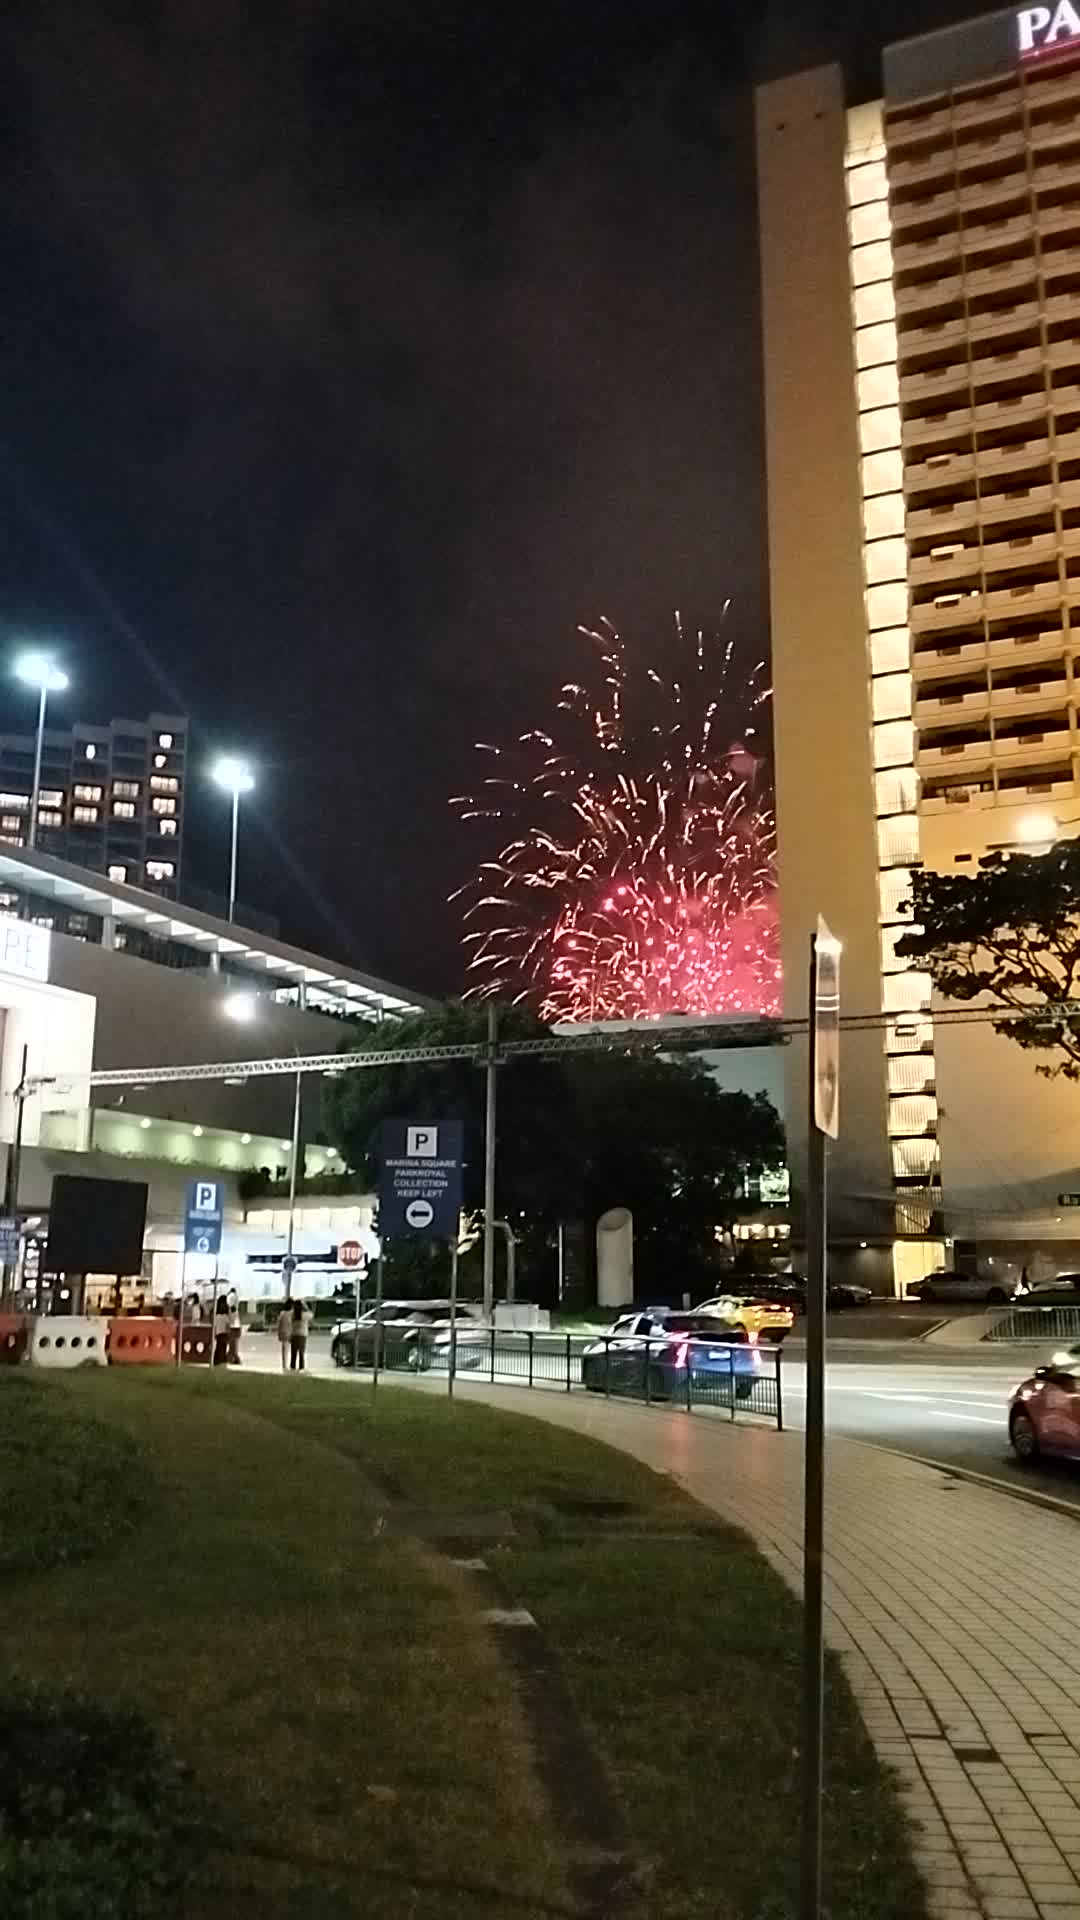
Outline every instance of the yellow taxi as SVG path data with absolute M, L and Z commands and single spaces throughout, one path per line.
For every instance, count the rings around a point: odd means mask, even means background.
M 766 1292 L 751 1294 L 728 1294 L 711 1298 L 701 1303 L 695 1310 L 699 1313 L 713 1315 L 743 1326 L 752 1342 L 759 1339 L 779 1345 L 791 1330 L 795 1316 L 792 1306 Z

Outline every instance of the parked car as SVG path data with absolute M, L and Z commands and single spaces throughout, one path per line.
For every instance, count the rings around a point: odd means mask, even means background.
M 1080 1306 L 1080 1272 L 1066 1272 L 1058 1274 L 1054 1279 L 1037 1282 L 1030 1286 L 1023 1295 L 1023 1306 L 1049 1308 L 1060 1306 Z
M 749 1398 L 762 1363 L 743 1326 L 699 1310 L 691 1314 L 670 1314 L 661 1318 L 640 1311 L 618 1318 L 604 1338 L 590 1344 L 583 1352 L 581 1366 L 582 1384 L 591 1391 L 639 1395 L 658 1400 L 682 1397 L 686 1394 L 688 1372 L 691 1392 L 706 1386 L 721 1393 L 734 1378 L 736 1399 Z
M 968 1302 L 990 1304 L 1004 1304 L 1028 1291 L 1020 1281 L 1005 1272 L 995 1276 L 943 1268 L 930 1271 L 923 1279 L 907 1285 L 905 1298 L 935 1303 Z
M 331 1358 L 336 1366 L 371 1366 L 374 1360 L 377 1324 L 382 1321 L 381 1366 L 423 1371 L 430 1365 L 432 1348 L 438 1334 L 450 1326 L 451 1303 L 447 1300 L 429 1301 L 384 1301 L 378 1314 L 373 1306 L 364 1311 L 359 1320 L 339 1320 L 331 1329 Z M 477 1303 L 458 1302 L 457 1320 L 471 1324 L 481 1317 L 482 1309 Z
M 781 1289 L 767 1288 L 761 1291 L 749 1288 L 710 1298 L 693 1308 L 696 1316 L 708 1316 L 743 1328 L 753 1341 L 760 1337 L 773 1344 L 780 1344 L 790 1331 L 794 1323 L 795 1311 L 791 1298 L 783 1299 Z
M 748 1297 L 778 1301 L 791 1307 L 796 1315 L 805 1314 L 807 1282 L 804 1276 L 788 1272 L 774 1280 L 767 1280 L 742 1290 Z M 828 1311 L 841 1311 L 867 1305 L 875 1298 L 870 1289 L 850 1282 L 827 1279 L 826 1303 Z
M 1010 1441 L 1019 1461 L 1028 1464 L 1043 1454 L 1052 1454 L 1080 1460 L 1080 1345 L 1074 1345 L 1055 1354 L 1047 1365 L 1040 1366 L 1014 1390 L 1009 1403 L 1008 1425 Z

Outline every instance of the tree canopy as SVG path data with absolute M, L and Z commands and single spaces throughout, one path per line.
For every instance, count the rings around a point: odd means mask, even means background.
M 779 1116 L 765 1097 L 723 1092 L 699 1060 L 666 1058 L 613 1039 L 612 1048 L 592 1054 L 516 1058 L 498 1069 L 497 1212 L 513 1224 L 523 1243 L 524 1267 L 548 1264 L 543 1252 L 559 1222 L 583 1220 L 590 1236 L 599 1213 L 618 1203 L 634 1213 L 636 1266 L 642 1280 L 672 1288 L 672 1263 L 687 1273 L 686 1286 L 717 1256 L 716 1230 L 727 1228 L 737 1215 L 747 1177 L 783 1160 L 784 1142 Z M 379 1125 L 386 1118 L 461 1119 L 465 1134 L 465 1208 L 475 1216 L 483 1209 L 484 1076 L 481 1065 L 465 1060 L 409 1063 L 349 1072 L 329 1084 L 326 1102 L 327 1132 L 346 1160 L 374 1182 Z M 391 1029 L 381 1025 L 359 1036 L 359 1045 L 370 1051 L 484 1042 L 485 1010 L 467 1003 L 409 1017 Z M 500 1009 L 499 1040 L 539 1038 L 551 1032 L 522 1008 Z
M 1043 853 L 987 855 L 974 872 L 941 874 L 920 870 L 913 875 L 913 928 L 898 944 L 898 952 L 926 969 L 939 993 L 957 1002 L 985 1001 L 1021 1016 L 993 1022 L 995 1029 L 1022 1047 L 1057 1056 L 1038 1064 L 1040 1074 L 1080 1080 L 1080 1016 L 1061 1011 L 1061 1003 L 1080 1000 L 1080 840 L 1067 838 Z

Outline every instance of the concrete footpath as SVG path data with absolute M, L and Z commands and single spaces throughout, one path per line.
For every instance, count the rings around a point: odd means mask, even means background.
M 827 1637 L 842 1659 L 877 1751 L 901 1776 L 904 1796 L 919 1830 L 917 1854 L 938 1920 L 1080 1920 L 1080 1520 L 870 1446 L 834 1437 L 828 1442 L 826 1556 Z M 697 1499 L 749 1532 L 790 1585 L 801 1583 L 802 1437 L 630 1404 L 459 1383 L 459 1394 L 594 1436 L 671 1475 Z

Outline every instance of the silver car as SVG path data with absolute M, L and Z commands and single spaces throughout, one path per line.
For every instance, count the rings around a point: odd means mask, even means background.
M 939 1268 L 932 1271 L 919 1281 L 909 1284 L 906 1290 L 906 1298 L 935 1303 L 979 1303 L 991 1305 L 1005 1304 L 1025 1291 L 1020 1282 L 1004 1268 L 998 1275 Z

